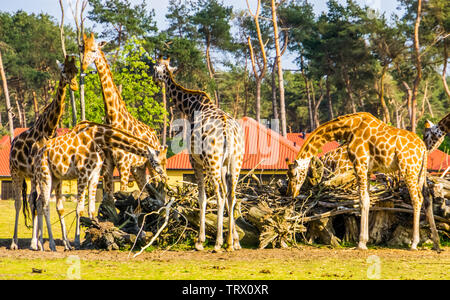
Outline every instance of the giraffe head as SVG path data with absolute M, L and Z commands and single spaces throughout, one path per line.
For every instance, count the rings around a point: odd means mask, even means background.
M 65 61 L 62 64 L 57 61 L 57 63 L 61 73 L 63 81 L 63 85 L 69 84 L 71 89 L 75 91 L 79 90 L 78 89 L 77 76 L 78 70 L 76 66 L 76 60 L 74 56 L 68 55 L 65 57 Z
M 157 62 L 157 63 L 153 65 L 153 75 L 155 82 L 166 82 L 166 81 L 172 73 L 176 71 L 176 67 L 171 67 L 170 64 L 170 58 L 165 59 L 161 57 L 160 57 Z
M 167 181 L 166 167 L 167 157 L 166 159 L 167 150 L 167 146 L 161 146 L 157 149 L 153 149 L 150 147 L 148 147 L 148 156 L 149 160 L 148 160 L 150 164 L 152 169 L 160 176 L 163 181 Z
M 441 130 L 438 125 L 433 124 L 433 123 L 428 120 L 427 120 L 425 124 L 423 135 L 423 139 L 428 150 L 430 152 L 436 149 L 442 142 L 445 137 L 446 133 Z
M 82 71 L 86 71 L 87 67 L 97 59 L 101 54 L 100 50 L 107 42 L 103 41 L 98 43 L 95 40 L 94 34 L 92 32 L 91 34 L 88 38 L 86 34 L 83 35 L 83 46 L 81 50 L 83 52 Z
M 291 195 L 294 199 L 299 193 L 300 189 L 304 182 L 306 178 L 308 172 L 309 164 L 312 158 L 305 158 L 303 159 L 299 159 L 295 160 L 291 163 L 288 163 L 288 170 L 287 174 L 288 178 L 288 182 L 287 195 Z

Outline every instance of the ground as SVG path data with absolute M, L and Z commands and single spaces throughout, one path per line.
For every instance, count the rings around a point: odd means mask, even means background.
M 297 248 L 285 249 L 244 249 L 230 253 L 215 254 L 210 251 L 200 252 L 192 250 L 165 251 L 161 249 L 146 252 L 135 258 L 129 257 L 129 251 L 89 251 L 85 250 L 64 252 L 62 245 L 57 246 L 57 252 L 48 252 L 48 243 L 45 244 L 46 252 L 35 252 L 27 249 L 32 232 L 23 226 L 23 217 L 19 233 L 21 250 L 14 251 L 7 249 L 12 237 L 14 217 L 14 205 L 12 201 L 0 201 L 0 279 L 122 279 L 450 279 L 450 247 L 445 247 L 445 251 L 438 253 L 426 248 L 414 252 L 404 249 L 391 249 L 383 247 L 361 251 L 350 248 L 335 249 L 302 245 Z M 53 231 L 56 238 L 60 238 L 61 234 L 53 203 L 51 210 L 53 222 Z M 67 216 L 67 226 L 71 228 L 69 237 L 73 239 L 74 229 L 72 225 L 73 213 Z M 75 208 L 74 203 L 65 203 L 67 214 Z

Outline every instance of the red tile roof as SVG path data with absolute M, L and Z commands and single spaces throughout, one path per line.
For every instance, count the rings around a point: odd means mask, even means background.
M 301 148 L 301 147 L 309 135 L 309 133 L 288 133 L 287 136 L 288 139 L 293 142 L 294 146 Z M 317 156 L 321 156 L 330 151 L 335 149 L 339 147 L 340 145 L 337 141 L 332 141 L 327 143 L 322 147 L 322 152 Z
M 310 133 L 288 133 L 286 138 L 251 119 L 252 118 L 245 117 L 240 122 L 245 129 L 246 151 L 242 170 L 248 170 L 253 169 L 264 157 L 269 159 L 265 162 L 270 165 L 261 164 L 258 170 L 266 170 L 275 169 L 283 170 L 288 169 L 285 160 L 286 156 L 290 161 L 296 158 L 298 152 Z M 435 150 L 428 156 L 428 170 L 437 171 L 442 171 L 450 166 L 450 156 L 439 150 Z M 189 161 L 188 150 L 183 151 L 169 158 L 167 162 L 167 170 L 173 170 L 178 169 L 185 170 L 192 169 Z M 322 152 L 318 155 L 320 156 L 340 146 L 339 142 L 333 141 L 325 144 L 322 148 Z M 270 155 L 270 148 L 279 149 Z M 270 147 L 259 147 L 264 144 Z
M 250 170 L 258 166 L 256 169 L 261 170 L 282 170 L 287 169 L 285 158 L 292 160 L 296 158 L 299 148 L 294 146 L 293 143 L 276 132 L 260 124 L 250 117 L 245 117 L 239 121 L 243 127 L 245 138 L 245 152 L 242 169 L 245 170 Z M 169 158 L 167 162 L 167 169 L 192 169 L 189 159 L 188 150 L 183 151 Z
M 7 177 L 11 176 L 10 175 L 9 163 L 10 147 L 11 149 L 10 137 L 11 136 L 7 135 L 0 138 L 0 176 Z M 15 128 L 14 133 L 14 138 L 29 129 L 27 128 Z M 56 131 L 58 136 L 66 133 L 70 130 L 67 128 L 60 128 Z

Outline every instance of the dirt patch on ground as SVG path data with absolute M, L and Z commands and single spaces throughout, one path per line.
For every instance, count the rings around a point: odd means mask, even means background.
M 399 249 L 380 248 L 363 251 L 348 248 L 340 249 L 320 248 L 309 246 L 302 246 L 298 248 L 282 249 L 244 249 L 230 253 L 226 252 L 218 253 L 214 253 L 208 250 L 201 252 L 193 250 L 166 251 L 162 250 L 155 250 L 151 252 L 145 252 L 133 259 L 128 251 L 79 250 L 65 252 L 63 246 L 57 246 L 57 252 L 51 252 L 47 250 L 43 252 L 39 252 L 26 249 L 27 241 L 22 240 L 18 245 L 23 247 L 19 250 L 9 250 L 5 244 L 0 242 L 0 258 L 35 259 L 63 259 L 71 255 L 78 255 L 82 260 L 103 261 L 126 261 L 130 260 L 145 261 L 149 260 L 162 261 L 185 260 L 207 260 L 211 261 L 232 260 L 245 261 L 271 259 L 275 259 L 286 260 L 290 259 L 309 260 L 316 260 L 333 258 L 346 259 L 365 259 L 370 255 L 376 255 L 385 259 L 431 258 L 450 259 L 450 247 L 445 247 L 443 252 L 439 253 L 435 251 L 424 249 L 414 251 Z M 48 247 L 46 243 L 43 247 Z

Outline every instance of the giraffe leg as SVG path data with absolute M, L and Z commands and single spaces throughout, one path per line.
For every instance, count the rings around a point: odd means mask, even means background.
M 206 195 L 204 183 L 204 176 L 202 172 L 202 169 L 197 166 L 196 167 L 194 163 L 193 165 L 196 179 L 197 180 L 198 188 L 199 199 L 198 200 L 200 212 L 199 236 L 195 244 L 195 249 L 199 251 L 205 250 L 204 249 L 203 244 L 205 241 L 205 223 L 206 203 L 207 205 L 206 199 Z
M 49 247 L 51 251 L 56 251 L 56 247 L 52 232 L 51 225 L 50 215 L 49 202 L 45 202 L 43 208 L 43 212 L 45 217 L 48 234 L 49 240 Z M 43 227 L 40 226 L 40 230 L 44 231 L 43 230 Z
M 239 174 L 236 174 L 234 164 L 232 159 L 232 163 L 230 165 L 230 171 L 229 169 L 230 174 L 225 176 L 227 187 L 227 202 L 229 220 L 228 224 L 229 232 L 227 243 L 227 251 L 239 250 L 241 247 L 239 241 L 239 236 L 237 231 L 235 222 L 234 217 L 235 206 L 236 202 L 235 191 L 237 185 Z
M 63 181 L 59 180 L 58 181 L 55 185 L 56 203 L 56 208 L 58 215 L 60 223 L 62 235 L 62 238 L 64 246 L 64 251 L 68 251 L 72 250 L 69 239 L 68 239 L 66 227 L 64 217 L 64 211 L 62 195 L 62 182 Z
M 14 192 L 15 208 L 15 219 L 14 232 L 12 240 L 10 247 L 11 250 L 17 250 L 18 248 L 18 224 L 19 222 L 20 210 L 22 206 L 22 202 L 20 190 L 20 187 L 22 187 L 22 183 L 24 179 L 24 178 L 15 174 L 12 174 L 12 184 Z
M 223 224 L 224 206 L 225 204 L 223 184 L 221 180 L 220 176 L 216 176 L 219 174 L 214 174 L 216 175 L 213 180 L 215 193 L 217 200 L 217 230 L 216 241 L 214 249 L 214 252 L 221 252 L 221 250 L 223 243 Z M 230 229 L 232 230 L 232 226 Z
M 74 244 L 75 245 L 75 249 L 80 249 L 81 244 L 80 243 L 80 218 L 84 211 L 85 199 L 85 192 L 87 184 L 87 178 L 86 174 L 80 174 L 80 176 L 78 179 L 77 183 L 78 187 L 77 196 L 76 220 L 76 228 Z
M 413 208 L 413 230 L 411 250 L 417 250 L 417 246 L 420 240 L 419 225 L 420 227 L 420 215 L 422 203 L 423 199 L 418 187 L 416 178 L 404 178 L 409 191 Z
M 89 198 L 88 208 L 89 218 L 93 219 L 94 218 L 95 210 L 95 202 L 98 184 L 100 175 L 101 166 L 100 164 L 99 168 L 95 169 L 91 175 L 91 177 L 88 186 L 88 200 Z
M 440 247 L 439 236 L 436 227 L 433 210 L 433 200 L 431 195 L 430 194 L 428 185 L 425 181 L 423 191 L 424 200 L 426 208 L 426 216 L 431 229 L 433 242 L 433 250 L 435 250 L 439 252 L 441 251 Z
M 113 177 L 114 165 L 112 157 L 112 155 L 109 151 L 107 152 L 105 151 L 104 169 L 103 176 L 103 182 L 104 194 L 107 195 L 106 200 L 107 198 L 110 202 L 114 202 L 114 186 Z
M 369 186 L 368 185 L 368 181 L 367 166 L 362 164 L 356 164 L 355 167 L 359 185 L 360 203 L 361 212 L 360 233 L 358 246 L 357 248 L 361 250 L 366 250 L 367 248 L 366 244 L 367 244 L 369 237 L 369 215 L 370 199 L 368 190 Z

